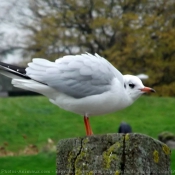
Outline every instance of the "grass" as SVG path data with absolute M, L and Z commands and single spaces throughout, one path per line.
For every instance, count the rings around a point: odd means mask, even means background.
M 26 145 L 33 144 L 37 145 L 41 149 L 47 143 L 47 139 L 50 138 L 56 142 L 61 139 L 65 138 L 76 137 L 85 135 L 83 120 L 81 116 L 63 110 L 53 105 L 45 98 L 41 96 L 35 97 L 24 97 L 4 98 L 0 99 L 0 146 L 7 145 L 7 150 L 16 151 L 23 149 Z M 158 97 L 152 97 L 144 96 L 135 102 L 135 104 L 121 111 L 103 116 L 90 118 L 92 128 L 95 134 L 113 133 L 117 132 L 120 122 L 124 121 L 128 123 L 132 126 L 133 132 L 141 133 L 157 138 L 158 134 L 164 131 L 169 131 L 175 133 L 174 120 L 175 122 L 174 108 L 175 100 L 174 98 Z M 30 162 L 30 159 L 39 159 L 46 155 L 38 154 L 40 155 L 26 157 L 0 158 L 0 163 L 3 168 L 10 167 L 10 161 L 16 160 L 16 163 L 23 163 L 20 167 L 26 167 L 22 165 L 25 163 Z M 172 166 L 175 171 L 175 159 L 173 157 Z M 173 155 L 175 158 L 175 153 L 173 151 Z M 51 161 L 56 158 L 52 157 Z M 31 167 L 36 167 L 32 165 Z M 3 163 L 1 163 L 3 159 Z M 37 167 L 37 163 L 35 162 Z M 54 162 L 52 162 L 53 166 Z
M 171 157 L 171 166 L 172 174 L 175 174 L 175 150 L 172 150 Z
M 6 157 L 0 158 L 0 163 L 1 167 L 0 174 L 8 174 L 12 175 L 23 174 L 44 174 L 55 175 L 56 173 L 56 157 L 55 153 L 49 154 L 40 154 L 32 156 L 24 156 Z

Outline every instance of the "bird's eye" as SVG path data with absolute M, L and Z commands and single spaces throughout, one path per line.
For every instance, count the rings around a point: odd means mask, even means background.
M 134 89 L 133 88 L 136 86 L 133 84 L 129 84 L 130 88 Z

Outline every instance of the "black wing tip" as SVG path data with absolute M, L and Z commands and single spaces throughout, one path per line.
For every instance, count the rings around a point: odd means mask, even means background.
M 26 79 L 30 79 L 31 78 L 26 75 L 26 70 L 25 69 L 27 68 L 23 67 L 22 67 L 6 63 L 2 62 L 0 62 L 0 69 L 2 69 L 3 70 L 11 73 L 24 78 Z
M 6 68 L 11 69 L 14 71 L 16 71 L 23 74 L 26 74 L 25 68 L 26 69 L 25 67 L 22 67 L 10 64 L 1 62 L 0 63 L 1 66 Z

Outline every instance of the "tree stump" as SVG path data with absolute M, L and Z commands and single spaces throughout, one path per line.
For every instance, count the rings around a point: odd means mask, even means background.
M 152 175 L 171 175 L 170 162 L 170 156 L 171 152 L 167 145 L 159 141 L 145 135 L 132 133 L 128 134 L 119 134 L 94 135 L 89 137 L 74 138 L 68 139 L 60 140 L 57 147 L 57 175 L 109 175 L 107 174 L 116 175 L 126 175 L 124 174 L 133 175 Z

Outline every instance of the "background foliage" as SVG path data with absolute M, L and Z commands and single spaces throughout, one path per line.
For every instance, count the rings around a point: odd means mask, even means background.
M 136 74 L 143 73 L 148 74 L 150 78 L 147 80 L 146 84 L 153 87 L 157 90 L 157 95 L 162 96 L 175 96 L 175 32 L 175 1 L 171 0 L 166 1 L 132 0 L 106 0 L 102 1 L 98 0 L 88 0 L 84 1 L 76 0 L 48 0 L 44 1 L 36 0 L 34 1 L 29 1 L 28 6 L 30 13 L 18 14 L 28 17 L 28 20 L 20 20 L 20 26 L 24 29 L 30 31 L 30 33 L 25 41 L 26 47 L 22 47 L 24 51 L 30 53 L 31 57 L 43 57 L 52 60 L 54 60 L 66 54 L 75 54 L 85 52 L 95 53 L 96 52 L 106 58 L 111 62 L 124 74 Z

